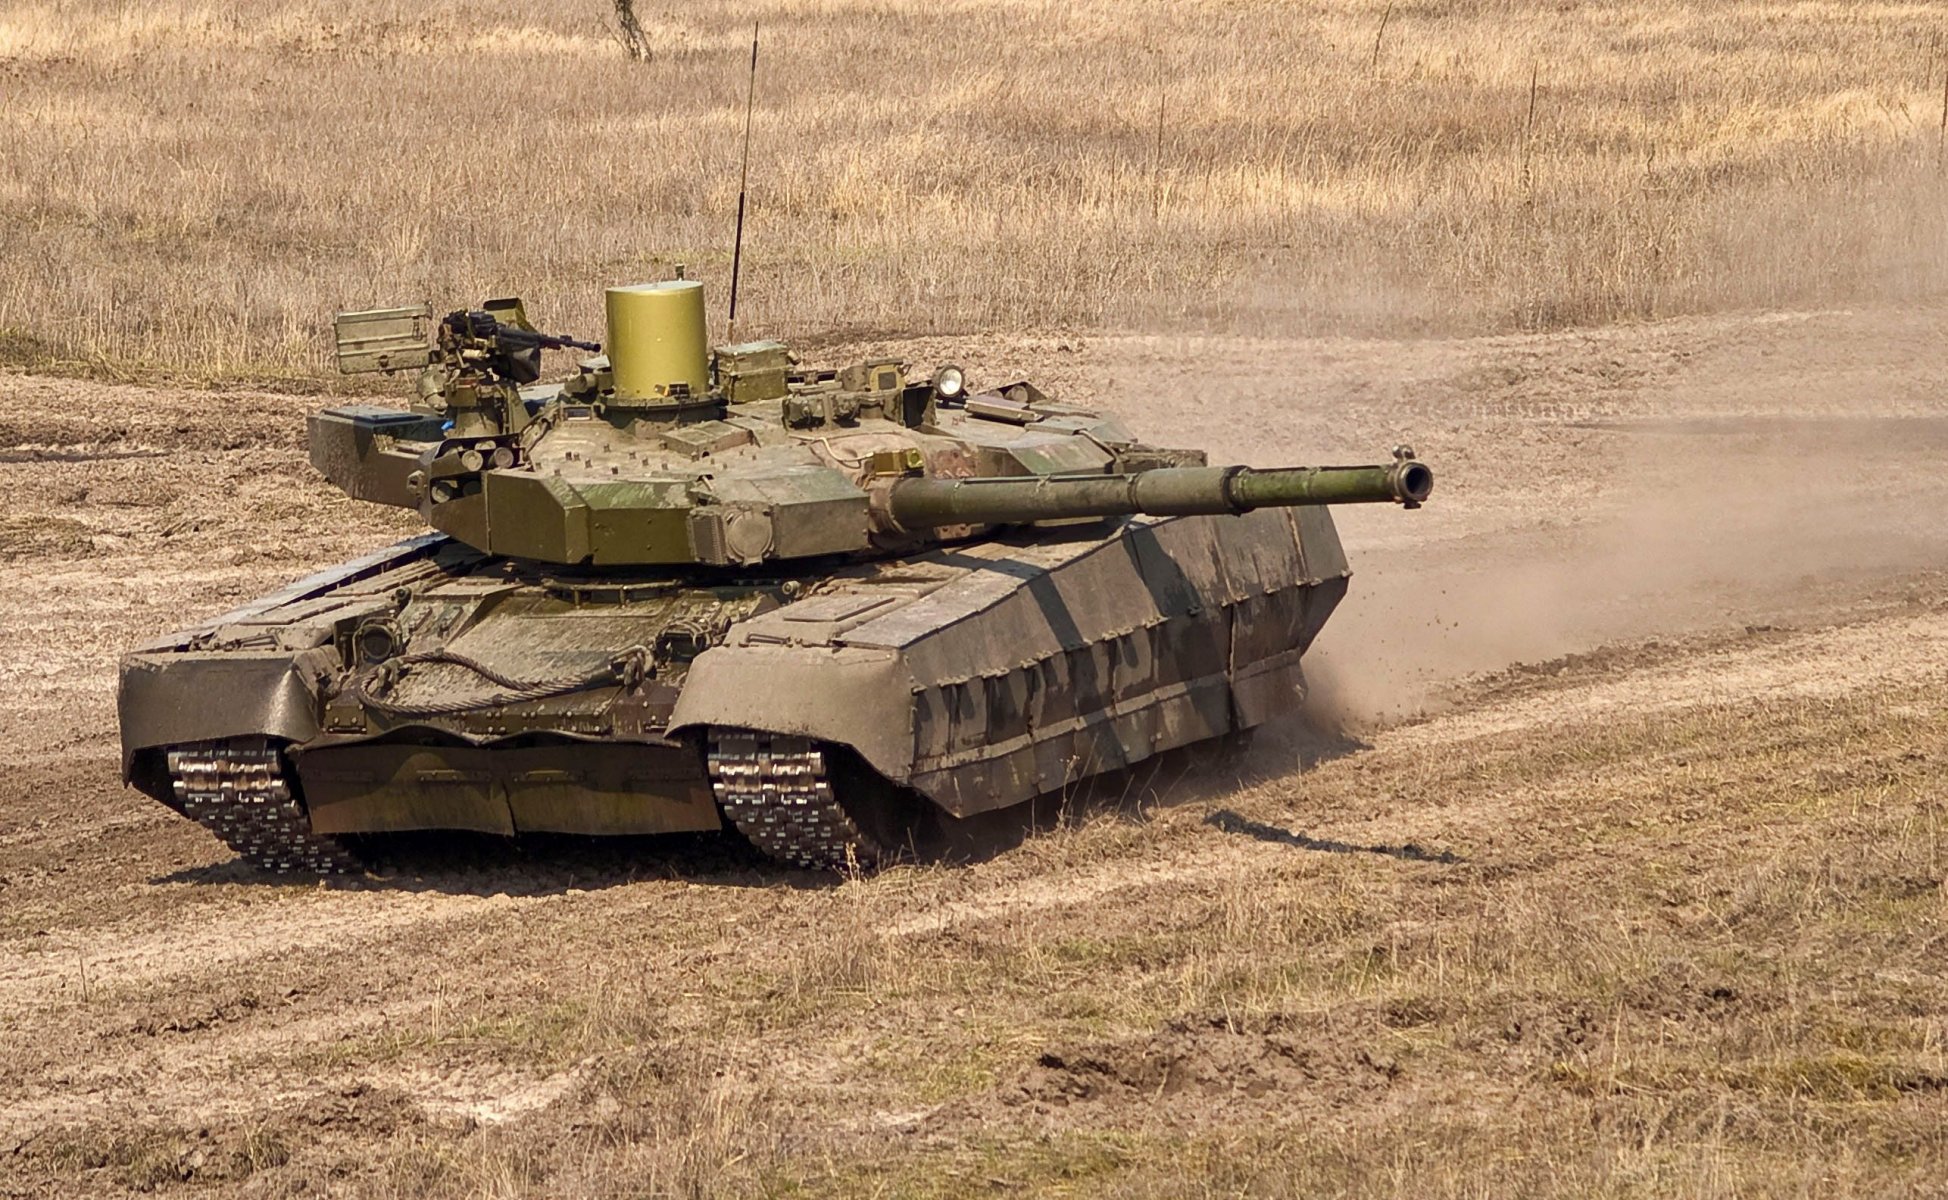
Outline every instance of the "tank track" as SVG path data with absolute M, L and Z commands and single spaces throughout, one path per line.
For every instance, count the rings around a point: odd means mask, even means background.
M 752 733 L 723 732 L 710 739 L 708 767 L 715 798 L 730 822 L 761 852 L 775 860 L 801 867 L 842 870 L 876 865 L 882 849 L 864 833 L 840 804 L 827 774 L 825 754 L 809 740 Z
M 358 859 L 338 838 L 312 833 L 306 813 L 293 796 L 277 749 L 261 741 L 226 741 L 182 746 L 168 751 L 167 762 L 177 809 L 209 830 L 252 865 L 271 872 L 334 875 L 356 873 L 362 868 Z

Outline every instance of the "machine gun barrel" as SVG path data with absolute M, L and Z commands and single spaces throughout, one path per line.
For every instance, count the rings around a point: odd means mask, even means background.
M 518 351 L 536 348 L 555 350 L 570 348 L 593 352 L 601 351 L 600 343 L 580 340 L 569 337 L 521 329 L 502 323 L 498 323 L 493 334 L 505 348 Z
M 457 310 L 448 314 L 442 325 L 458 336 L 496 344 L 503 353 L 523 353 L 537 349 L 556 350 L 570 348 L 599 353 L 601 347 L 599 343 L 544 333 L 497 317 L 492 310 Z
M 1170 467 L 1122 474 L 975 478 L 966 479 L 914 478 L 893 483 L 884 497 L 885 513 L 896 526 L 909 530 L 959 524 L 1001 525 L 1063 519 L 1125 515 L 1208 515 L 1240 513 L 1263 507 L 1393 502 L 1416 508 L 1431 494 L 1434 473 L 1424 464 L 1404 454 L 1391 464 L 1348 467 L 1300 467 L 1261 469 L 1242 467 Z

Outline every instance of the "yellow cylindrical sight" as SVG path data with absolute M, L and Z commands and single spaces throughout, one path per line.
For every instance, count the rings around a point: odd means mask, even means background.
M 627 405 L 631 401 L 652 404 L 670 402 L 676 385 L 684 385 L 690 398 L 702 399 L 708 387 L 708 358 L 702 283 L 692 280 L 671 281 L 610 288 L 606 290 L 607 349 L 613 373 L 616 402 Z

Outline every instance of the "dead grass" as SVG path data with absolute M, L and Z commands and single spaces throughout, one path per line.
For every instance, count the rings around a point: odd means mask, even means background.
M 1200 323 L 1283 330 L 1529 328 L 1725 308 L 1812 305 L 1939 294 L 1948 278 L 1939 131 L 1947 25 L 1924 3 L 1384 3 L 850 3 L 820 0 L 682 6 L 646 20 L 648 63 L 632 63 L 607 28 L 607 2 L 514 11 L 300 0 L 236 8 L 169 0 L 94 7 L 21 2 L 0 21 L 0 354 L 35 367 L 127 373 L 160 368 L 200 378 L 319 374 L 331 309 L 422 298 L 454 304 L 518 288 L 551 325 L 594 329 L 601 285 L 689 267 L 725 293 L 749 16 L 761 19 L 766 46 L 756 119 L 747 329 L 783 334 Z

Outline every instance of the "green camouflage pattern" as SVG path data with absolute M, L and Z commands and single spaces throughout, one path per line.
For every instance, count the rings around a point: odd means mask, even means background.
M 1257 468 L 1207 466 L 1202 452 L 1139 443 L 1117 419 L 1013 381 L 970 393 L 955 368 L 915 379 L 895 360 L 809 368 L 769 341 L 716 348 L 701 393 L 686 383 L 618 401 L 607 357 L 591 353 L 562 382 L 540 383 L 542 351 L 598 347 L 536 331 L 517 300 L 433 318 L 425 307 L 340 315 L 337 347 L 345 369 L 419 373 L 409 407 L 338 406 L 310 417 L 311 462 L 353 498 L 417 509 L 434 530 L 142 647 L 124 661 L 120 697 L 125 770 L 134 786 L 207 825 L 263 867 L 313 871 L 358 869 L 352 835 L 432 829 L 630 834 L 739 828 L 763 851 L 800 866 L 870 863 L 914 842 L 921 827 L 1015 804 L 1175 748 L 1230 737 L 1295 708 L 1304 694 L 1300 659 L 1344 591 L 1349 573 L 1327 506 L 1426 500 L 1433 475 L 1403 447 L 1377 466 Z

